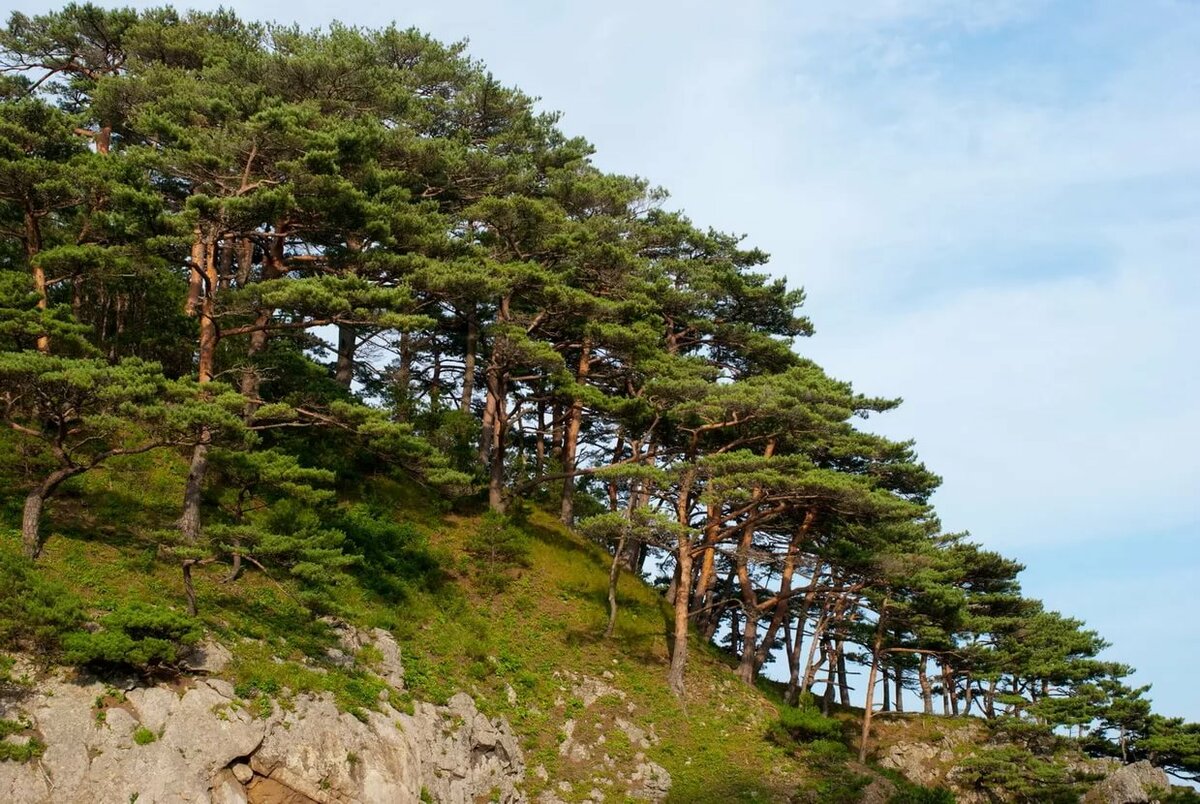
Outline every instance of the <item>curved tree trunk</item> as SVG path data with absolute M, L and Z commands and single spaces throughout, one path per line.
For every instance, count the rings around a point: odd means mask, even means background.
M 40 534 L 40 523 L 46 500 L 54 493 L 63 481 L 84 471 L 83 467 L 73 466 L 57 470 L 49 475 L 27 495 L 24 506 L 22 521 L 22 533 L 23 553 L 31 560 L 36 559 L 40 554 L 43 544 Z

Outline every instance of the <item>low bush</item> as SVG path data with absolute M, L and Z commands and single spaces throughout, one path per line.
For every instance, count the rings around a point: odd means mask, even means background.
M 792 738 L 800 742 L 810 742 L 816 740 L 839 740 L 842 736 L 842 725 L 838 720 L 825 716 L 816 708 L 783 707 L 780 711 L 779 724 Z
M 63 587 L 41 576 L 35 569 L 33 563 L 24 558 L 5 551 L 0 551 L 0 648 L 18 649 L 43 655 L 53 655 L 58 652 L 64 635 L 77 630 L 84 618 L 82 606 L 78 598 Z
M 173 668 L 189 646 L 195 644 L 203 633 L 195 621 L 171 609 L 138 602 L 123 605 L 100 619 L 100 628 L 95 631 L 77 631 L 66 636 L 63 640 L 66 660 L 73 663 L 130 668 L 144 673 Z

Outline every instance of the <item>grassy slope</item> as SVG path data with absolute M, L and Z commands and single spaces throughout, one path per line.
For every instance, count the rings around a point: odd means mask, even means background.
M 660 741 L 643 752 L 671 772 L 673 801 L 782 801 L 807 784 L 800 760 L 762 738 L 777 711 L 768 696 L 737 683 L 721 656 L 705 645 L 693 644 L 686 701 L 678 702 L 665 686 L 667 611 L 658 593 L 631 576 L 621 578 L 621 613 L 614 639 L 601 638 L 606 619 L 607 556 L 537 510 L 529 516 L 529 566 L 512 571 L 509 585 L 502 593 L 486 593 L 474 581 L 474 566 L 461 549 L 480 524 L 477 516 L 441 515 L 414 491 L 383 480 L 368 483 L 358 492 L 412 525 L 415 552 L 437 558 L 438 572 L 387 584 L 342 586 L 330 598 L 329 606 L 357 624 L 392 629 L 402 646 L 413 697 L 440 702 L 461 689 L 473 695 L 486 713 L 507 717 L 525 745 L 528 767 L 545 766 L 552 786 L 563 780 L 577 783 L 566 798 L 587 796 L 598 768 L 559 755 L 565 721 L 575 720 L 575 739 L 607 735 L 604 751 L 618 763 L 631 763 L 638 751 L 611 722 L 618 715 L 657 735 Z M 159 556 L 153 533 L 170 525 L 180 498 L 185 467 L 174 455 L 161 454 L 131 458 L 75 480 L 48 509 L 43 572 L 79 595 L 90 608 L 107 609 L 130 598 L 182 608 L 182 585 L 176 565 Z M 213 564 L 196 573 L 201 617 L 235 651 L 230 673 L 241 694 L 265 707 L 282 690 L 330 689 L 347 708 L 370 705 L 382 687 L 368 674 L 334 668 L 323 657 L 333 639 L 326 628 L 296 602 L 289 584 L 251 570 L 233 584 L 220 583 L 228 567 Z M 20 497 L 11 492 L 0 499 L 0 550 L 16 552 Z M 606 680 L 626 696 L 607 695 L 587 708 L 574 695 L 570 673 Z M 529 791 L 535 795 L 544 783 L 529 773 Z M 3 477 L 0 489 L 16 489 L 15 478 Z

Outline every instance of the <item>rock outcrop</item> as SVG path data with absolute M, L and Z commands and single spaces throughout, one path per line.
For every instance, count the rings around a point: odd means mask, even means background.
M 1154 767 L 1147 761 L 1141 761 L 1121 767 L 1090 790 L 1083 798 L 1083 804 L 1149 804 L 1157 800 L 1157 794 L 1166 793 L 1170 788 L 1170 780 L 1164 771 Z
M 78 679 L 62 671 L 39 680 L 35 687 L 14 689 L 0 701 L 0 717 L 26 722 L 30 728 L 13 739 L 36 739 L 45 746 L 43 755 L 29 762 L 0 762 L 0 801 L 25 804 L 196 803 L 227 804 L 333 804 L 430 801 L 465 804 L 484 799 L 512 804 L 526 801 L 518 786 L 525 771 L 521 749 L 507 722 L 481 715 L 470 696 L 456 695 L 446 707 L 418 703 L 410 715 L 385 704 L 358 717 L 338 710 L 331 696 L 297 696 L 267 716 L 256 715 L 238 699 L 229 683 L 219 679 L 190 678 L 176 687 L 127 684 L 118 689 L 94 679 Z

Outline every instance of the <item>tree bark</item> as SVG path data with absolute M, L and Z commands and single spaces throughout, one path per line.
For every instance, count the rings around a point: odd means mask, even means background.
M 39 557 L 43 546 L 43 542 L 40 535 L 40 524 L 45 502 L 65 480 L 84 471 L 83 467 L 71 466 L 54 471 L 27 495 L 23 509 L 22 526 L 22 539 L 24 553 L 31 561 Z
M 573 398 L 567 413 L 563 446 L 563 472 L 571 473 L 575 472 L 578 440 L 582 422 L 583 400 L 578 394 Z M 569 474 L 563 481 L 560 500 L 560 520 L 569 527 L 574 521 L 573 507 L 576 478 Z M 585 383 L 590 372 L 591 358 L 591 339 L 586 337 L 583 340 L 575 380 L 580 384 Z
M 466 316 L 466 337 L 464 355 L 464 371 L 462 385 L 462 394 L 460 400 L 460 411 L 465 414 L 469 414 L 471 409 L 476 368 L 476 359 L 478 339 L 478 325 L 476 317 L 476 312 L 473 308 Z
M 928 675 L 928 654 L 922 653 L 919 660 L 918 669 L 918 681 L 921 692 L 923 704 L 923 712 L 928 715 L 933 715 L 933 706 L 932 687 Z
M 686 469 L 681 479 L 676 506 L 677 521 L 685 530 L 680 534 L 677 547 L 677 586 L 674 597 L 673 641 L 671 648 L 671 660 L 668 676 L 668 684 L 678 698 L 684 695 L 684 672 L 687 659 L 691 585 L 692 579 L 692 543 L 687 531 L 691 502 L 691 492 L 695 479 L 696 469 Z
M 815 521 L 816 513 L 814 509 L 809 509 L 806 513 L 801 525 L 793 535 L 783 562 L 779 588 L 773 614 L 756 655 L 756 665 L 759 669 L 765 664 L 769 657 L 771 646 L 783 622 L 790 617 L 792 584 L 796 569 L 796 561 L 801 545 L 806 539 Z M 819 569 L 814 567 L 813 574 L 814 582 L 809 584 L 809 590 L 805 596 L 805 611 L 811 602 L 815 589 L 815 577 Z
M 863 722 L 858 759 L 859 763 L 865 763 L 867 755 L 873 709 L 873 700 L 875 684 L 880 663 L 884 621 L 885 621 L 887 605 L 885 601 L 880 610 L 879 619 L 874 635 L 872 651 L 872 660 L 865 695 Z
M 836 644 L 837 668 L 839 700 L 842 706 L 850 706 L 850 688 L 848 677 L 845 654 L 845 639 L 839 639 Z
M 612 638 L 614 631 L 618 610 L 617 591 L 621 564 L 620 560 L 627 538 L 627 528 L 622 527 L 620 534 L 612 559 L 609 572 L 608 587 L 609 620 L 604 634 L 605 638 Z
M 357 330 L 353 325 L 345 324 L 338 324 L 338 333 L 337 353 L 334 380 L 347 390 L 351 387 L 354 373 L 354 359 L 357 348 Z
M 31 209 L 27 207 L 24 214 L 24 221 L 25 233 L 24 244 L 27 258 L 31 271 L 37 298 L 36 309 L 44 311 L 48 309 L 48 292 L 45 272 L 38 260 L 42 247 L 42 237 L 40 221 Z M 50 350 L 50 341 L 47 333 L 41 332 L 36 339 L 36 349 L 43 354 L 48 354 Z
M 274 314 L 274 309 L 264 307 L 257 310 L 254 324 L 256 328 L 250 335 L 247 351 L 247 362 L 242 370 L 239 389 L 246 400 L 243 415 L 247 423 L 252 419 L 260 405 L 258 398 L 262 378 L 257 366 L 254 365 L 255 358 L 265 350 L 269 339 L 268 326 Z M 276 225 L 276 232 L 269 245 L 264 251 L 262 281 L 275 280 L 284 274 L 282 225 Z M 239 286 L 244 286 L 249 279 L 249 263 L 253 256 L 253 244 L 247 240 L 243 245 L 239 259 L 247 264 L 239 264 Z

